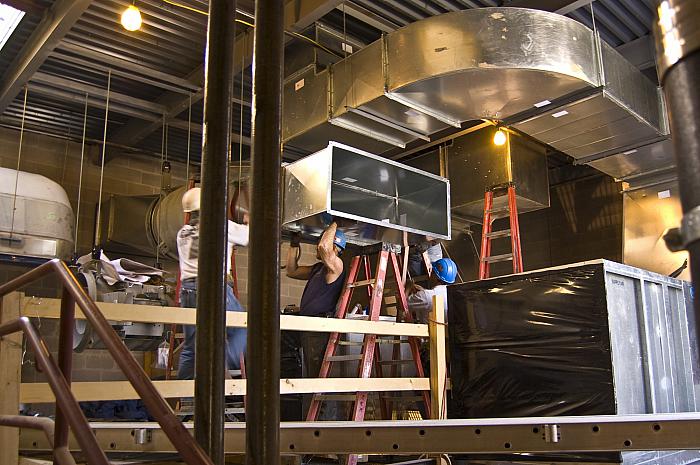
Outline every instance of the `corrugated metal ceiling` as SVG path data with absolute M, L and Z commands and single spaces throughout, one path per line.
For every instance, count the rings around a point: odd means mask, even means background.
M 186 99 L 189 94 L 198 90 L 196 83 L 188 82 L 203 64 L 207 16 L 160 0 L 141 0 L 137 2 L 144 19 L 143 29 L 134 33 L 127 32 L 119 24 L 119 15 L 132 2 L 128 0 L 95 0 L 71 30 L 64 40 L 39 70 L 39 76 L 30 81 L 27 117 L 28 126 L 59 134 L 81 134 L 85 88 L 105 90 L 108 69 L 113 69 L 111 90 L 122 96 L 122 101 L 113 101 L 114 111 L 110 112 L 109 135 L 113 135 L 140 111 L 153 121 L 159 118 L 157 101 L 167 95 L 180 95 Z M 382 32 L 381 28 L 396 28 L 427 17 L 461 9 L 497 6 L 498 0 L 352 0 L 327 14 L 321 22 L 366 43 L 376 40 Z M 653 16 L 653 0 L 597 0 L 591 5 L 574 10 L 569 16 L 591 27 L 595 26 L 603 39 L 616 47 L 649 34 Z M 0 73 L 4 73 L 41 19 L 34 15 L 26 15 L 16 31 L 0 53 Z M 91 95 L 97 106 L 89 109 L 88 138 L 101 139 L 104 120 L 104 96 Z M 181 127 L 168 130 L 168 150 L 170 157 L 184 159 L 187 154 L 187 131 Z M 161 153 L 161 131 L 156 131 L 134 146 L 152 153 Z M 0 118 L 4 124 L 19 124 L 22 108 L 21 94 Z M 201 136 L 193 131 L 190 141 L 192 159 L 199 159 Z M 354 7 L 364 10 L 376 20 L 372 25 L 347 12 Z M 243 136 L 250 137 L 250 107 L 243 104 Z M 253 0 L 237 0 L 244 19 L 253 11 Z M 250 68 L 244 72 L 243 100 L 250 102 Z M 200 0 L 178 0 L 183 4 L 199 10 L 206 10 L 208 2 Z M 240 130 L 241 106 L 234 105 L 233 133 Z M 192 107 L 192 121 L 201 123 L 202 105 L 200 101 Z M 235 94 L 240 98 L 240 79 L 236 79 Z M 188 115 L 187 110 L 176 117 L 186 123 Z M 53 1 L 42 0 L 42 4 L 49 8 Z M 236 23 L 239 31 L 246 28 Z

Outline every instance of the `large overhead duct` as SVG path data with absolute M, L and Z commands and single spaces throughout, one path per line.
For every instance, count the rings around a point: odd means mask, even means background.
M 385 36 L 356 53 L 320 72 L 313 66 L 285 82 L 283 136 L 285 146 L 311 151 L 319 150 L 333 139 L 377 154 L 430 140 L 432 135 L 461 127 L 464 122 L 481 119 L 501 120 L 577 159 L 598 159 L 607 155 L 626 156 L 623 152 L 666 138 L 668 131 L 661 97 L 656 86 L 587 27 L 567 17 L 542 11 L 514 8 L 482 8 L 449 13 L 416 22 Z M 670 165 L 670 154 L 651 167 L 655 169 Z

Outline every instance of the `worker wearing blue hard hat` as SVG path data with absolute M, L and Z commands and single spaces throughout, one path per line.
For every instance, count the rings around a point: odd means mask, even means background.
M 445 321 L 447 321 L 447 289 L 446 285 L 454 283 L 458 275 L 458 271 L 456 263 L 449 258 L 442 258 L 432 263 L 432 271 L 425 287 L 412 283 L 407 288 L 409 310 L 414 314 L 417 321 L 421 323 L 427 323 L 432 309 L 432 300 L 435 295 L 442 296 L 444 304 L 445 314 Z
M 323 233 L 317 246 L 317 258 L 319 262 L 310 266 L 299 265 L 300 251 L 299 235 L 293 236 L 290 245 L 287 258 L 286 273 L 288 277 L 301 280 L 307 280 L 300 302 L 299 315 L 325 318 L 334 317 L 336 306 L 343 288 L 345 277 L 344 265 L 340 256 L 346 247 L 347 241 L 346 236 L 331 219 L 328 226 Z M 311 332 L 301 332 L 299 337 L 302 353 L 303 369 L 306 377 L 314 378 L 318 377 L 328 341 L 329 333 Z M 305 410 L 308 410 L 309 399 L 305 399 Z

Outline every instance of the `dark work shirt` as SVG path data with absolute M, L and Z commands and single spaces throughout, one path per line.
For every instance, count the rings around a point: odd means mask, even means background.
M 312 266 L 311 273 L 303 292 L 300 305 L 300 315 L 307 316 L 312 316 L 325 315 L 334 312 L 343 287 L 345 274 L 345 271 L 331 284 L 326 283 L 326 267 L 320 262 Z

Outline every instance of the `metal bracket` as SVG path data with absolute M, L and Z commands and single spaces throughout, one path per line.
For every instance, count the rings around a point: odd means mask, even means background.
M 663 237 L 668 249 L 675 252 L 687 249 L 690 244 L 700 240 L 700 206 L 697 206 L 684 214 L 680 228 L 673 228 L 668 230 Z

